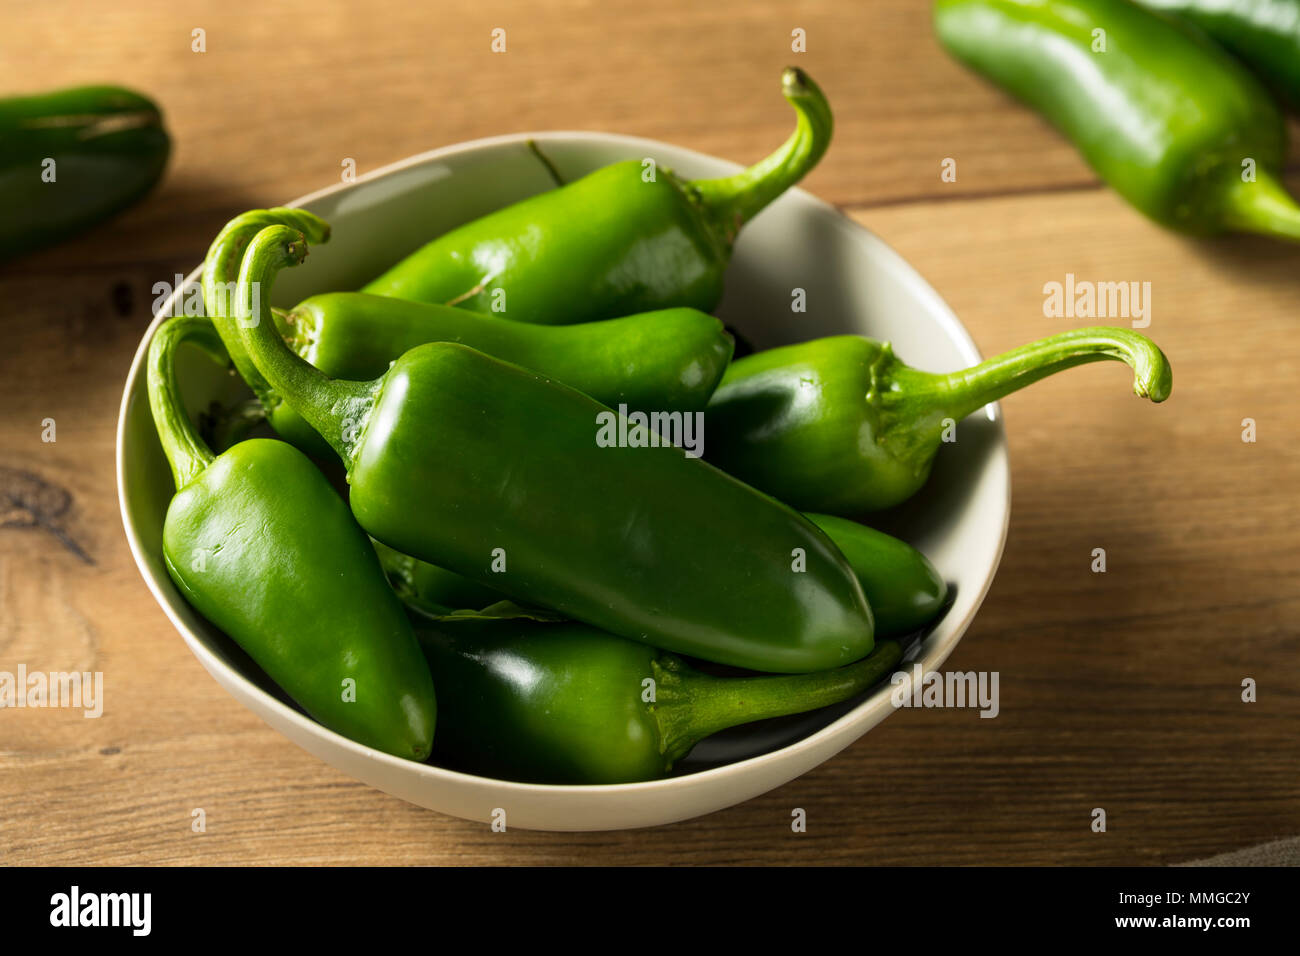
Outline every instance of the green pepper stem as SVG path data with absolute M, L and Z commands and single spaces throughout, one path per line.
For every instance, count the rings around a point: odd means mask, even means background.
M 203 440 L 187 414 L 180 396 L 174 365 L 177 345 L 187 341 L 200 347 L 222 364 L 227 364 L 227 353 L 210 320 L 200 316 L 183 316 L 166 320 L 153 335 L 147 358 L 147 392 L 156 430 L 172 472 L 176 489 L 182 489 L 197 477 L 214 459 L 213 452 Z
M 799 68 L 789 67 L 782 74 L 782 93 L 796 111 L 797 121 L 796 129 L 782 146 L 760 162 L 732 176 L 690 182 L 687 188 L 711 214 L 729 243 L 733 241 L 741 226 L 802 178 L 818 163 L 829 145 L 833 130 L 833 119 L 829 104 L 817 84 Z
M 768 718 L 800 713 L 842 702 L 874 686 L 901 658 L 901 647 L 896 640 L 879 642 L 871 654 L 852 664 L 829 671 L 805 674 L 740 678 L 714 677 L 689 667 L 674 655 L 661 654 L 653 664 L 656 701 L 651 707 L 660 728 L 661 749 L 667 761 L 666 770 L 702 739 L 727 728 Z
M 273 225 L 263 228 L 249 241 L 240 271 L 235 300 L 235 325 L 251 361 L 274 390 L 266 402 L 268 415 L 272 415 L 281 402 L 287 403 L 318 431 L 346 463 L 368 410 L 377 382 L 353 382 L 331 379 L 296 354 L 280 336 L 269 303 L 275 275 L 283 268 L 301 263 L 309 251 L 304 233 L 285 225 Z
M 910 368 L 885 353 L 886 366 L 873 368 L 873 386 L 867 400 L 908 406 L 909 415 L 916 421 L 937 415 L 959 420 L 1000 398 L 1060 371 L 1083 364 L 1109 360 L 1122 361 L 1134 371 L 1134 394 L 1158 403 L 1168 398 L 1172 385 L 1172 371 L 1166 357 L 1152 341 L 1132 331 L 1114 327 L 1093 327 L 1068 331 L 1016 348 L 968 369 L 945 374 L 926 373 Z
M 1243 182 L 1235 175 L 1225 198 L 1222 215 L 1224 225 L 1233 229 L 1294 241 L 1300 241 L 1300 206 L 1273 174 L 1262 170 L 1257 170 L 1255 182 Z
M 252 210 L 234 218 L 222 229 L 210 247 L 205 261 L 201 283 L 205 311 L 214 323 L 237 370 L 257 398 L 267 404 L 274 402 L 273 389 L 257 369 L 244 348 L 235 323 L 234 299 L 241 261 L 250 240 L 264 227 L 278 224 L 290 226 L 302 233 L 311 244 L 327 242 L 331 233 L 328 223 L 306 210 L 276 207 L 270 209 Z

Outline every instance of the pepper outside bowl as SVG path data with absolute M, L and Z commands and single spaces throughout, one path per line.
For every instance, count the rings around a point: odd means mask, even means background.
M 468 775 L 375 752 L 319 725 L 294 706 L 237 646 L 186 604 L 166 574 L 161 551 L 162 523 L 174 487 L 151 422 L 143 363 L 152 332 L 189 292 L 183 287 L 162 305 L 137 351 L 124 391 L 116 439 L 120 505 L 129 545 L 150 591 L 203 666 L 229 693 L 292 741 L 351 776 L 423 807 L 485 823 L 504 810 L 509 827 L 548 830 L 602 830 L 652 826 L 688 819 L 742 802 L 786 783 L 843 750 L 893 712 L 890 684 L 834 708 L 733 729 L 702 742 L 669 779 L 611 786 L 534 785 Z M 884 242 L 801 189 L 790 190 L 741 232 L 718 314 L 758 349 L 836 334 L 861 334 L 894 342 L 896 354 L 913 366 L 942 373 L 977 363 L 980 357 L 968 333 L 934 290 Z M 615 161 L 648 158 L 689 178 L 728 175 L 739 166 L 664 143 L 615 135 L 556 132 L 479 140 L 425 153 L 291 202 L 319 214 L 334 227 L 331 241 L 314 249 L 303 267 L 282 273 L 274 289 L 275 305 L 290 306 L 310 294 L 358 287 L 436 234 L 554 185 L 549 173 L 528 145 L 533 140 L 567 181 Z M 956 442 L 943 446 L 928 484 L 913 500 L 872 522 L 920 547 L 949 582 L 954 596 L 945 616 L 910 647 L 909 659 L 925 672 L 939 668 L 961 639 L 989 588 L 1002 553 L 1009 516 L 1009 468 L 1000 411 L 993 404 L 959 424 Z M 190 412 L 241 396 L 243 385 L 193 350 L 180 350 L 178 374 Z M 797 290 L 803 290 L 806 311 L 793 311 Z M 197 286 L 198 268 L 187 280 Z

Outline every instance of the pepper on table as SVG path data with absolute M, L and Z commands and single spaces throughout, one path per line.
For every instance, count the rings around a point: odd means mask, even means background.
M 453 616 L 435 620 L 416 617 L 416 630 L 430 666 L 445 689 L 433 761 L 449 768 L 496 778 L 533 783 L 602 785 L 654 780 L 667 776 L 701 739 L 726 728 L 763 719 L 808 711 L 853 698 L 881 681 L 901 658 L 900 644 L 882 640 L 868 657 L 837 669 L 811 674 L 720 677 L 702 673 L 672 654 L 622 639 L 577 622 L 547 623 L 524 619 L 492 618 L 490 608 L 486 616 Z
M 1193 25 L 1153 12 L 1127 0 L 936 0 L 933 17 L 939 39 L 951 54 L 1036 110 L 1073 141 L 1096 172 L 1134 206 L 1162 226 L 1193 235 L 1211 235 L 1235 229 L 1300 242 L 1300 207 L 1284 188 L 1280 178 L 1287 154 L 1285 121 L 1265 89 L 1247 69 Z
M 163 529 L 163 556 L 169 575 L 189 604 L 236 642 L 283 690 L 321 724 L 367 746 L 416 761 L 426 759 L 432 746 L 436 712 L 433 683 L 402 605 L 390 589 L 371 545 L 325 477 L 304 454 L 284 442 L 262 439 L 244 441 L 215 457 L 193 428 L 179 395 L 174 366 L 176 348 L 189 341 L 225 363 L 226 354 L 211 322 L 203 317 L 179 317 L 166 321 L 155 333 L 148 354 L 148 394 L 158 435 L 174 476 L 176 492 L 168 507 Z
M 160 179 L 172 147 L 157 104 L 139 93 L 113 86 L 86 86 L 41 94 L 0 99 L 0 261 L 64 239 L 120 211 L 146 194 Z
M 1136 0 L 1143 6 L 1193 23 L 1245 64 L 1281 99 L 1293 109 L 1300 109 L 1300 0 Z
M 455 343 L 427 344 L 404 353 L 379 380 L 353 383 L 329 378 L 296 355 L 278 335 L 266 304 L 275 272 L 304 258 L 308 249 L 301 232 L 273 225 L 257 233 L 244 256 L 236 302 L 245 347 L 261 373 L 334 447 L 347 468 L 352 512 L 368 534 L 401 552 L 471 578 L 528 604 L 550 608 L 624 637 L 705 659 L 761 671 L 804 672 L 839 666 L 866 656 L 873 644 L 873 617 L 852 568 L 825 534 L 789 508 L 671 446 L 599 447 L 594 436 L 608 409 L 574 389 Z M 492 573 L 493 561 L 505 561 L 505 573 Z
M 567 324 L 681 306 L 711 311 L 721 299 L 724 273 L 740 228 L 814 167 L 824 154 L 834 129 L 830 107 L 817 84 L 800 69 L 788 67 L 782 75 L 782 93 L 796 112 L 797 127 L 787 141 L 767 158 L 740 173 L 716 179 L 685 181 L 647 158 L 614 163 L 559 188 L 529 198 L 447 232 L 422 247 L 364 286 L 363 292 L 449 305 L 486 313 L 503 304 L 505 318 L 535 324 Z
M 1118 359 L 1133 368 L 1135 393 L 1156 403 L 1166 400 L 1172 387 L 1172 370 L 1160 349 L 1148 339 L 1127 329 L 1100 327 L 1067 331 L 1021 347 L 964 370 L 939 374 L 912 369 L 894 356 L 891 345 L 863 337 L 835 336 L 763 351 L 731 364 L 706 413 L 706 458 L 729 473 L 800 510 L 855 516 L 897 505 L 916 493 L 927 480 L 946 428 L 984 406 L 1058 371 L 1093 362 Z

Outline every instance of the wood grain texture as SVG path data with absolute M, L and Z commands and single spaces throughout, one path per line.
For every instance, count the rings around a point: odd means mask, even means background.
M 104 670 L 109 708 L 97 721 L 63 710 L 0 711 L 0 863 L 691 863 L 1172 863 L 1299 833 L 1300 597 L 1297 284 L 1296 249 L 1246 238 L 1193 243 L 1162 232 L 1122 205 L 1042 123 L 946 60 L 929 34 L 928 4 L 907 0 L 860 4 L 526 3 L 206 4 L 185 1 L 111 5 L 2 3 L 0 89 L 21 90 L 111 79 L 158 95 L 178 144 L 164 187 L 146 202 L 92 233 L 0 269 L 0 669 Z M 775 76 L 793 58 L 824 84 L 837 110 L 836 144 L 806 185 L 894 244 L 956 309 L 986 354 L 1086 321 L 1043 317 L 1043 284 L 1065 278 L 1151 282 L 1152 334 L 1175 364 L 1174 398 L 1155 409 L 1131 396 L 1123 369 L 1101 364 L 1046 381 L 1004 403 L 1013 464 L 1013 514 L 1003 565 L 979 616 L 947 666 L 1001 673 L 1002 715 L 985 721 L 969 710 L 903 711 L 829 762 L 777 791 L 705 818 L 655 830 L 597 834 L 503 833 L 422 810 L 363 786 L 295 748 L 226 695 L 189 654 L 140 581 L 121 532 L 113 473 L 114 426 L 123 379 L 148 316 L 152 284 L 194 267 L 218 226 L 244 208 L 274 204 L 336 181 L 345 156 L 365 170 L 444 143 L 533 128 L 605 129 L 658 138 L 738 160 L 756 159 L 788 132 Z M 1109 813 L 1108 833 L 1091 833 L 1088 813 L 1099 805 Z M 508 53 L 489 53 L 489 30 L 507 28 Z M 791 57 L 790 30 L 808 30 L 808 53 Z M 1259 680 L 1259 703 L 1240 703 L 1242 678 Z M 791 808 L 807 809 L 808 833 L 790 833 Z M 1092 548 L 1107 549 L 1108 573 L 1089 572 Z M 937 165 L 958 158 L 958 182 L 941 183 Z M 190 833 L 192 808 L 206 809 L 208 833 Z M 207 30 L 208 53 L 190 52 L 192 28 Z M 45 417 L 57 419 L 57 443 L 40 441 Z M 1245 417 L 1257 420 L 1258 442 L 1240 441 Z

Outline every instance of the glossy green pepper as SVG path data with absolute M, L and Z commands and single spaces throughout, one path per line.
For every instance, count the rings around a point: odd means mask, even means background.
M 741 173 L 719 179 L 687 181 L 638 159 L 613 164 L 557 189 L 534 196 L 443 234 L 362 287 L 364 292 L 456 306 L 479 312 L 501 311 L 510 320 L 538 324 L 568 324 L 683 305 L 710 312 L 721 299 L 724 273 L 739 228 L 816 166 L 830 142 L 833 123 L 829 105 L 817 85 L 799 69 L 789 67 L 782 76 L 783 93 L 797 113 L 797 129 L 775 153 Z
M 663 778 L 703 738 L 724 729 L 757 720 L 807 711 L 850 699 L 879 683 L 902 657 L 898 642 L 882 641 L 868 657 L 839 669 L 813 674 L 747 677 L 716 677 L 699 672 L 671 654 L 576 623 L 543 623 L 527 620 L 456 617 L 417 622 L 417 631 L 430 666 L 444 689 L 434 761 L 457 770 L 513 781 L 555 784 L 616 784 Z
M 148 359 L 148 392 L 155 423 L 178 489 L 167 510 L 163 533 L 163 553 L 168 573 L 189 604 L 229 636 L 298 704 L 321 724 L 367 746 L 413 760 L 425 760 L 432 746 L 436 709 L 433 684 L 403 608 L 390 589 L 371 546 L 328 481 L 304 454 L 283 442 L 261 439 L 243 442 L 215 457 L 196 433 L 179 398 L 174 369 L 175 348 L 189 340 L 224 361 L 226 356 L 212 324 L 203 317 L 178 317 L 163 324 L 152 339 Z
M 719 382 L 732 356 L 733 340 L 719 319 L 691 308 L 677 308 L 567 326 L 531 326 L 448 307 L 359 293 L 329 293 L 309 298 L 293 309 L 275 316 L 283 336 L 300 356 L 331 377 L 360 381 L 382 376 L 391 362 L 414 347 L 431 342 L 455 342 L 554 378 L 614 408 L 621 404 L 637 411 L 702 411 Z
M 89 86 L 0 100 L 0 261 L 71 236 L 127 207 L 148 192 L 159 180 L 171 150 L 159 108 L 145 96 L 119 87 Z
M 853 569 L 872 608 L 877 638 L 902 636 L 913 632 L 932 622 L 943 608 L 948 596 L 947 584 L 924 554 L 904 541 L 856 522 L 830 515 L 807 513 L 806 517 L 819 527 L 841 551 Z
M 804 515 L 827 535 L 847 559 L 873 611 L 876 638 L 906 635 L 928 624 L 940 613 L 947 598 L 947 584 L 926 557 L 904 541 L 847 519 L 811 513 Z M 445 615 L 461 609 L 480 610 L 505 599 L 502 593 L 457 574 L 410 557 L 377 542 L 376 548 L 393 587 L 407 605 L 429 615 Z
M 645 411 L 697 411 L 704 407 L 732 357 L 733 341 L 719 320 L 695 309 L 678 308 L 562 327 L 531 326 L 449 307 L 357 293 L 328 293 L 309 298 L 290 311 L 275 312 L 278 328 L 298 354 L 330 377 L 364 381 L 381 375 L 391 362 L 416 345 L 439 341 L 458 342 L 564 382 L 607 405 Z M 253 211 L 231 221 L 212 245 L 204 270 L 205 309 L 215 317 L 224 340 L 233 340 L 231 351 L 242 376 L 268 410 L 272 425 L 283 438 L 320 458 L 331 454 L 323 441 L 291 407 L 283 403 L 243 353 L 228 300 L 238 279 L 238 264 L 250 238 L 263 227 L 278 221 L 312 237 L 329 237 L 329 224 L 302 210 L 274 209 Z
M 1074 142 L 1098 175 L 1147 216 L 1166 227 L 1200 236 L 1241 229 L 1300 241 L 1300 208 L 1281 185 L 1280 174 L 1286 158 L 1286 124 L 1266 91 L 1246 69 L 1194 27 L 1147 10 L 1127 0 L 937 0 L 934 20 L 939 39 L 949 52 L 1038 111 Z
M 367 383 L 332 380 L 297 356 L 277 333 L 265 304 L 275 271 L 300 261 L 308 250 L 301 234 L 282 225 L 261 231 L 248 246 L 235 303 L 245 347 L 268 382 L 333 445 L 347 468 L 353 514 L 368 533 L 398 551 L 469 577 L 518 599 L 657 647 L 754 670 L 792 672 L 821 670 L 858 660 L 871 650 L 872 614 L 849 564 L 822 531 L 786 507 L 672 446 L 649 442 L 649 428 L 634 426 L 575 389 L 455 343 L 421 345 L 399 358 L 381 379 Z M 602 447 L 599 435 L 611 422 L 622 425 L 631 440 Z
M 1244 63 L 1277 95 L 1293 109 L 1300 109 L 1300 0 L 1137 0 L 1141 5 L 1192 22 Z
M 732 363 L 712 400 L 706 418 L 706 458 L 729 473 L 799 509 L 854 516 L 896 505 L 910 497 L 925 483 L 946 428 L 993 401 L 1056 372 L 1082 364 L 1114 359 L 1133 368 L 1135 394 L 1159 403 L 1168 397 L 1173 375 L 1164 354 L 1147 338 L 1121 328 L 1088 328 L 1069 331 L 1017 348 L 969 369 L 943 374 L 918 371 L 895 358 L 890 344 L 855 336 L 836 336 L 760 352 Z
M 444 615 L 463 610 L 479 610 L 503 601 L 506 597 L 501 592 L 477 583 L 463 576 L 401 553 L 376 540 L 370 539 L 391 587 L 405 604 L 427 615 Z M 225 450 L 245 439 L 247 433 L 265 421 L 260 405 L 254 400 L 251 404 L 256 406 L 256 414 L 247 406 L 239 406 L 247 413 L 247 419 L 236 423 L 234 418 L 224 420 L 225 431 L 218 431 L 219 441 L 212 444 L 218 451 Z

